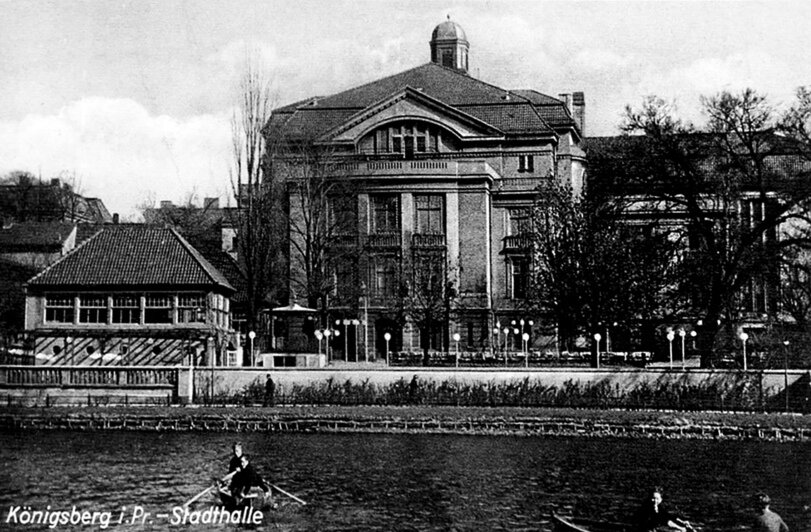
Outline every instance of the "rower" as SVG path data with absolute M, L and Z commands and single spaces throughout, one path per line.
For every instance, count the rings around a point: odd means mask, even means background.
M 240 460 L 240 465 L 230 484 L 230 490 L 233 497 L 238 501 L 250 493 L 252 488 L 260 488 L 264 493 L 266 499 L 270 494 L 270 487 L 252 465 L 247 455 L 242 454 Z
M 240 467 L 243 454 L 243 450 L 241 442 L 235 442 L 233 446 L 233 456 L 230 458 L 228 472 L 231 473 L 235 472 Z

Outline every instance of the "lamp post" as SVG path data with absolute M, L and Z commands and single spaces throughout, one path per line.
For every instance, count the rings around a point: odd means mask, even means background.
M 742 332 L 738 335 L 742 342 L 743 366 L 744 371 L 748 371 L 747 358 L 746 347 L 746 343 L 749 337 L 749 336 L 746 332 Z
M 327 364 L 329 364 L 331 359 L 330 356 L 330 345 L 329 338 L 331 335 L 331 330 L 328 328 L 323 331 L 323 334 L 325 338 L 325 352 L 327 360 Z
M 318 341 L 318 354 L 321 355 L 322 353 L 322 345 L 321 343 L 324 336 L 321 330 L 317 330 L 313 333 Z
M 681 362 L 682 370 L 685 371 L 685 344 L 686 332 L 682 327 L 678 333 L 681 338 Z
M 496 327 L 494 327 L 492 331 L 494 335 L 495 341 L 496 342 L 491 342 L 491 350 L 492 348 L 494 343 L 495 351 L 496 353 L 500 345 L 500 325 L 497 321 L 496 326 Z
M 348 352 L 348 327 L 351 323 L 351 320 L 347 319 L 343 319 L 342 322 L 344 326 L 344 337 L 345 349 L 344 354 L 347 361 L 348 362 L 349 361 Z M 357 362 L 357 357 L 355 361 Z
M 596 342 L 596 366 L 599 370 L 600 366 L 600 342 L 603 336 L 599 333 L 595 333 L 593 336 Z
M 453 334 L 453 339 L 456 343 L 455 365 L 458 369 L 459 365 L 459 344 L 461 336 L 458 332 Z
M 789 410 L 789 396 L 788 373 L 788 347 L 791 341 L 787 340 L 783 340 L 784 350 L 784 379 L 785 401 L 785 411 L 788 412 Z
M 505 367 L 507 367 L 508 359 L 507 352 L 508 354 L 508 344 L 509 334 L 510 330 L 509 327 L 505 327 L 503 330 L 505 336 L 504 349 L 504 363 Z
M 368 337 L 368 299 L 367 286 L 365 282 L 362 282 L 361 285 L 362 295 L 364 306 L 364 315 L 363 319 L 364 329 L 364 359 L 367 364 L 369 360 Z
M 358 356 L 357 350 L 358 328 L 359 324 L 361 323 L 359 319 L 353 319 L 352 318 L 351 323 L 355 328 L 354 341 L 355 351 L 355 353 L 356 361 Z
M 525 360 L 525 367 L 528 368 L 528 348 L 529 334 L 525 332 L 525 333 L 522 334 L 523 345 Z
M 248 335 L 249 341 L 250 339 L 249 345 L 249 349 L 250 365 L 255 367 L 254 350 L 254 340 L 257 334 L 253 331 L 249 331 Z
M 675 337 L 674 331 L 670 330 L 667 334 L 667 338 L 669 342 L 669 366 L 671 370 L 673 367 L 673 348 L 672 343 Z
M 389 343 L 391 339 L 391 334 L 387 331 L 384 335 L 384 339 L 386 343 L 386 361 L 387 367 L 389 364 Z

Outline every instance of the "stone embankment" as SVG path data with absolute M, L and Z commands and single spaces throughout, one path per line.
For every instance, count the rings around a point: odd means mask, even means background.
M 564 437 L 732 440 L 757 440 L 783 442 L 806 442 L 811 440 L 811 429 L 805 421 L 799 423 L 759 422 L 763 419 L 746 423 L 746 416 L 732 415 L 726 422 L 720 414 L 703 420 L 671 414 L 635 416 L 612 412 L 585 411 L 583 415 L 508 415 L 480 415 L 481 409 L 474 415 L 466 415 L 465 409 L 458 409 L 449 415 L 447 409 L 440 415 L 425 415 L 425 408 L 418 412 L 385 410 L 371 415 L 360 413 L 344 415 L 334 410 L 324 413 L 316 411 L 284 412 L 277 408 L 271 413 L 257 414 L 258 409 L 243 412 L 239 409 L 199 410 L 167 409 L 171 414 L 160 412 L 95 409 L 84 412 L 79 409 L 63 412 L 56 410 L 22 410 L 0 413 L 0 431 L 37 430 L 103 431 L 110 430 L 168 432 L 180 431 L 215 432 L 334 432 L 462 434 Z

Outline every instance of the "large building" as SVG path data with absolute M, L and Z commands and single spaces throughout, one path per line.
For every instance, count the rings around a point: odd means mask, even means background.
M 540 185 L 554 180 L 578 193 L 584 185 L 584 154 L 581 147 L 585 129 L 585 103 L 582 91 L 552 97 L 530 89 L 504 89 L 476 79 L 469 74 L 476 57 L 461 26 L 448 19 L 434 29 L 426 55 L 431 60 L 421 66 L 329 96 L 312 98 L 275 110 L 266 130 L 269 144 L 282 147 L 273 154 L 274 170 L 287 175 L 291 227 L 313 219 L 312 187 L 302 182 L 317 178 L 318 170 L 301 171 L 301 165 L 313 164 L 307 153 L 327 154 L 329 178 L 343 185 L 327 198 L 331 232 L 328 253 L 341 259 L 326 262 L 331 285 L 322 296 L 307 291 L 310 260 L 305 255 L 314 233 L 290 227 L 291 298 L 300 305 L 318 306 L 320 324 L 303 323 L 304 330 L 287 332 L 312 337 L 315 329 L 337 329 L 342 336 L 332 337 L 335 356 L 353 360 L 389 350 L 446 349 L 452 340 L 463 350 L 482 351 L 495 345 L 520 347 L 523 332 L 537 339 L 525 301 L 529 272 L 529 209 Z M 423 287 L 441 295 L 442 302 L 425 301 L 431 295 L 418 293 Z

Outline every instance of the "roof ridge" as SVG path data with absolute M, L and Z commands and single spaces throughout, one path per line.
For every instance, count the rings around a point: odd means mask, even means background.
M 56 266 L 74 254 L 90 242 L 96 239 L 107 227 L 103 226 L 101 228 L 76 246 L 71 250 L 48 266 L 25 283 L 27 285 L 35 281 Z
M 198 264 L 213 283 L 230 288 L 235 290 L 230 284 L 221 272 L 214 267 L 206 258 L 184 238 L 180 234 L 176 229 L 169 227 L 165 227 L 164 229 L 169 231 L 192 257 Z M 222 279 L 217 279 L 215 275 L 209 270 L 212 269 L 218 273 L 219 273 Z M 226 284 L 222 284 L 224 280 Z

